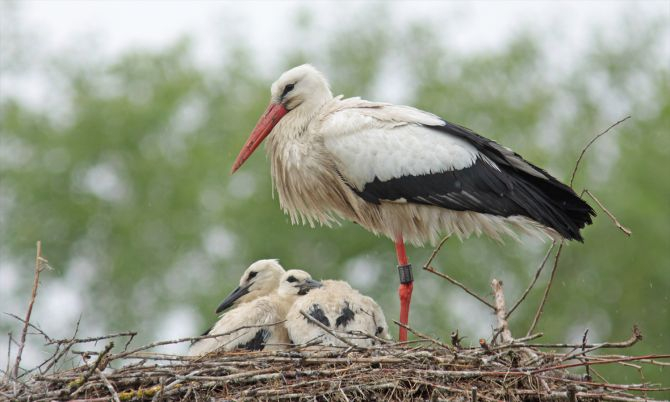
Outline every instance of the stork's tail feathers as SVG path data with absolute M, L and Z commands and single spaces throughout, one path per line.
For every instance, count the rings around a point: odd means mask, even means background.
M 517 200 L 527 212 L 530 218 L 556 231 L 565 239 L 584 242 L 579 230 L 592 223 L 592 218 L 596 215 L 593 209 L 570 188 L 552 177 L 547 173 L 542 171 L 550 180 L 546 180 L 530 175 L 515 175 L 515 192 L 517 196 Z

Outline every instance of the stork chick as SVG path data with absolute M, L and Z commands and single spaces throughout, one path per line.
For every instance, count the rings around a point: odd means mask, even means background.
M 310 275 L 304 271 L 298 270 L 289 270 L 284 273 L 280 279 L 278 287 L 272 293 L 241 304 L 223 314 L 207 335 L 221 334 L 222 336 L 200 340 L 193 344 L 189 350 L 189 355 L 196 356 L 222 349 L 228 351 L 237 349 L 256 350 L 278 350 L 285 349 L 289 343 L 288 333 L 283 323 L 287 313 L 296 298 L 307 294 L 310 290 L 321 286 L 320 282 L 312 280 Z
M 286 323 L 290 340 L 297 345 L 312 342 L 327 346 L 347 346 L 343 341 L 325 331 L 302 315 L 302 310 L 314 319 L 330 329 L 339 336 L 358 346 L 372 346 L 378 342 L 374 337 L 389 339 L 388 329 L 384 313 L 378 304 L 371 298 L 360 293 L 344 281 L 325 280 L 322 287 L 314 290 L 304 297 L 297 299 L 287 314 Z
M 279 286 L 280 280 L 285 271 L 279 263 L 277 259 L 265 259 L 256 261 L 247 268 L 240 279 L 239 286 L 228 295 L 215 311 L 218 314 L 233 306 L 248 302 L 276 291 Z
M 581 229 L 592 222 L 593 209 L 569 187 L 513 151 L 462 126 L 448 122 L 431 113 L 406 106 L 333 96 L 326 78 L 311 65 L 302 65 L 283 73 L 271 88 L 271 101 L 233 164 L 232 171 L 238 170 L 267 136 L 272 176 L 281 207 L 294 223 L 331 225 L 341 218 L 353 221 L 375 234 L 381 234 L 395 242 L 400 278 L 400 323 L 407 324 L 414 279 L 405 249 L 405 240 L 419 246 L 427 242 L 435 243 L 441 234 L 466 236 L 485 234 L 497 239 L 505 234 L 515 236 L 515 230 L 544 233 L 554 238 L 582 241 Z M 399 339 L 405 341 L 408 333 L 401 327 Z

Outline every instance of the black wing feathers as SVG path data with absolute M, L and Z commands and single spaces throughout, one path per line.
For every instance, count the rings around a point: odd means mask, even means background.
M 395 200 L 404 199 L 408 202 L 437 206 L 460 211 L 471 211 L 507 217 L 515 215 L 525 216 L 555 230 L 567 239 L 583 240 L 579 232 L 581 228 L 592 222 L 591 217 L 596 215 L 591 207 L 585 202 L 569 187 L 559 181 L 540 168 L 526 161 L 518 154 L 464 127 L 446 122 L 444 126 L 426 126 L 435 130 L 464 139 L 476 147 L 481 155 L 472 166 L 463 169 L 415 176 L 405 176 L 385 181 L 375 180 L 366 184 L 362 191 L 353 188 L 366 201 L 378 204 L 383 200 Z

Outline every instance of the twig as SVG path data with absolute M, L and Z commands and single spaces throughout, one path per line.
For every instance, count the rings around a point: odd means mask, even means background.
M 11 356 L 12 336 L 12 332 L 9 332 L 8 335 L 7 357 L 7 363 L 5 371 L 5 375 L 7 379 L 9 379 L 10 373 L 10 364 Z
M 86 383 L 93 373 L 100 368 L 101 363 L 104 361 L 106 356 L 113 347 L 115 343 L 110 342 L 98 356 L 92 367 L 80 378 L 67 385 L 70 389 L 74 389 L 75 386 L 77 389 L 70 392 L 70 398 L 75 396 L 82 391 Z M 102 365 L 103 371 L 106 363 Z
M 71 343 L 75 344 L 92 342 L 96 342 L 102 340 L 119 337 L 126 336 L 133 337 L 137 335 L 137 332 L 127 331 L 128 332 L 123 332 L 102 336 L 85 338 L 75 339 L 62 339 L 50 340 L 44 345 L 48 345 L 60 343 Z
M 596 365 L 613 363 L 618 362 L 636 361 L 648 359 L 665 359 L 670 358 L 670 354 L 662 354 L 658 355 L 630 356 L 617 359 L 595 360 L 584 363 L 581 362 L 577 363 L 558 365 L 538 369 L 530 372 L 533 375 L 548 371 L 559 370 L 568 368 L 577 367 L 584 365 Z M 604 384 L 600 384 L 601 386 L 605 386 Z
M 565 356 L 561 361 L 565 361 L 573 358 L 605 347 L 610 348 L 626 348 L 632 346 L 638 342 L 643 339 L 643 337 L 637 325 L 634 325 L 632 331 L 633 331 L 631 337 L 625 341 L 621 342 L 605 342 L 605 343 L 589 345 L 583 344 L 579 346 L 583 350 L 571 353 Z
M 550 290 L 557 270 L 558 264 L 562 249 L 563 249 L 564 241 L 562 240 L 560 244 L 557 252 L 554 259 L 554 262 L 549 281 L 545 289 L 543 297 L 539 306 L 537 310 L 531 325 L 527 332 L 526 336 L 529 336 L 535 329 L 541 317 Z
M 582 345 L 581 349 L 582 351 L 582 355 L 586 355 L 586 345 L 589 329 L 587 328 L 584 333 L 582 340 Z M 590 370 L 590 366 L 586 364 L 586 376 L 589 381 L 591 380 Z M 585 362 L 584 360 L 581 361 Z
M 104 374 L 100 369 L 96 369 L 96 372 L 109 391 L 114 401 L 115 402 L 121 402 L 118 394 L 112 385 Z
M 48 345 L 52 340 L 51 338 L 38 327 L 29 322 L 27 322 L 22 318 L 12 313 L 5 312 L 4 314 L 5 314 L 25 324 L 26 324 L 26 322 L 29 327 L 34 329 L 48 341 L 45 345 Z
M 206 335 L 195 337 L 188 337 L 165 341 L 154 342 L 129 351 L 125 351 L 112 356 L 113 359 L 117 359 L 124 358 L 138 352 L 160 346 L 187 342 L 191 342 L 205 339 L 221 337 L 235 333 L 245 329 L 273 326 L 282 324 L 287 320 L 283 320 L 273 323 L 267 324 L 251 325 L 241 326 L 225 333 Z
M 571 176 L 570 183 L 570 187 L 572 187 L 576 173 L 578 169 L 582 159 L 590 146 L 597 140 L 602 136 L 609 132 L 613 128 L 627 120 L 632 116 L 626 116 L 626 117 L 618 121 L 610 126 L 605 130 L 594 137 L 585 145 L 580 154 L 576 162 Z
M 438 346 L 446 349 L 453 352 L 454 350 L 452 347 L 436 339 L 422 333 L 410 327 L 395 320 L 392 320 L 395 324 L 406 329 L 416 336 L 420 338 L 428 341 Z
M 555 239 L 551 245 L 544 257 L 540 265 L 536 271 L 535 275 L 533 279 L 522 295 L 519 299 L 507 313 L 505 318 L 508 319 L 511 315 L 516 309 L 525 299 L 531 290 L 535 285 L 540 275 L 543 270 L 550 255 L 555 246 Z
M 482 303 L 489 307 L 494 311 L 497 310 L 495 306 L 478 295 L 472 291 L 463 284 L 452 278 L 446 274 L 440 272 L 435 270 L 432 266 L 428 266 L 423 268 L 423 269 L 436 275 L 448 281 L 464 290 L 467 293 L 474 297 Z
M 428 269 L 430 266 L 432 262 L 441 249 L 444 244 L 449 238 L 451 236 L 445 236 L 440 242 L 437 246 L 432 252 L 430 257 L 425 264 L 424 263 L 423 269 Z
M 513 338 L 509 329 L 508 323 L 506 319 L 507 313 L 506 315 L 505 300 L 503 290 L 503 282 L 494 278 L 491 283 L 491 287 L 494 293 L 495 302 L 496 308 L 496 314 L 498 322 L 498 327 L 501 331 L 502 341 L 504 343 L 509 343 L 513 342 Z
M 18 374 L 23 350 L 25 346 L 26 337 L 32 312 L 33 307 L 36 297 L 39 284 L 39 277 L 42 270 L 42 263 L 48 261 L 42 257 L 42 252 L 41 241 L 37 241 L 36 246 L 37 251 L 36 252 L 35 267 L 34 280 L 27 312 L 24 320 L 24 324 L 21 335 L 14 368 L 14 378 L 18 378 Z
M 357 345 L 334 333 L 331 329 L 324 325 L 320 322 L 312 317 L 302 310 L 300 310 L 301 315 L 306 319 L 312 323 L 316 325 L 329 334 L 351 347 L 359 349 L 365 349 L 365 348 Z
M 632 231 L 626 227 L 622 225 L 614 215 L 596 198 L 594 194 L 587 189 L 582 190 L 582 195 L 585 193 L 590 196 L 612 221 L 618 229 L 620 229 L 626 236 L 630 236 L 632 233 Z

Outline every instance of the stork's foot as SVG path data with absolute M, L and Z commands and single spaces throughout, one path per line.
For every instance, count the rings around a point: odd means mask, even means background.
M 398 270 L 400 279 L 400 285 L 398 290 L 400 301 L 400 323 L 404 325 L 408 325 L 409 308 L 413 289 L 413 277 L 411 264 L 407 264 L 398 266 Z M 403 342 L 407 341 L 407 330 L 400 326 L 399 333 L 399 341 Z

